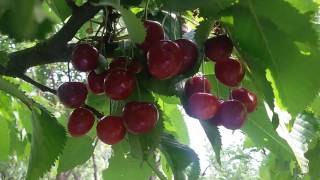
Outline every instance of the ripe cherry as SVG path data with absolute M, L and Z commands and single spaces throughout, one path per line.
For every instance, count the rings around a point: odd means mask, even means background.
M 132 60 L 128 58 L 122 57 L 118 57 L 114 59 L 113 60 L 110 64 L 110 69 L 120 68 L 125 69 L 130 72 L 134 74 L 136 73 L 136 74 L 141 72 L 143 68 L 142 64 L 138 61 L 136 60 Z
M 230 55 L 231 55 L 233 48 L 233 44 L 231 40 L 228 36 L 224 35 L 219 35 L 208 39 L 205 43 L 205 55 L 210 59 L 213 61 L 219 62 L 217 61 L 227 60 Z
M 124 139 L 126 132 L 126 130 L 123 123 L 123 119 L 122 117 L 112 116 L 107 116 L 105 117 L 104 117 L 99 121 L 97 126 L 96 129 L 97 135 L 100 140 L 105 143 L 111 145 L 115 144 L 119 142 L 123 139 Z
M 194 93 L 188 100 L 188 108 L 190 116 L 201 120 L 207 120 L 211 118 L 215 115 L 218 110 L 219 106 L 219 101 L 216 97 L 211 94 L 207 93 L 201 93 L 197 92 L 199 93 Z
M 195 76 L 191 78 L 190 78 L 186 81 L 184 90 L 186 95 L 188 98 L 195 93 L 199 92 L 210 93 L 211 91 L 211 85 L 207 78 L 206 78 L 203 76 Z
M 183 60 L 182 66 L 181 67 L 179 73 L 182 73 L 187 71 L 193 68 L 197 60 L 198 56 L 198 52 L 196 44 L 195 44 L 191 41 L 187 39 L 179 39 L 174 41 L 174 42 L 178 44 L 182 52 Z
M 85 84 L 78 82 L 66 82 L 59 86 L 59 87 L 57 91 L 57 95 L 61 103 L 70 108 L 77 108 L 81 106 L 85 101 L 88 93 L 88 91 Z
M 227 100 L 229 101 L 224 101 L 220 106 L 219 110 L 216 116 L 220 118 L 223 126 L 228 129 L 234 130 L 239 129 L 241 128 L 244 123 L 246 119 L 247 115 L 246 106 L 245 108 L 244 104 L 237 100 Z
M 135 77 L 129 72 L 123 69 L 114 69 L 110 71 L 109 71 L 104 81 L 105 91 L 106 95 L 115 100 L 121 100 L 125 99 L 130 96 L 133 92 L 135 88 Z
M 85 134 L 90 131 L 90 130 L 94 124 L 94 117 L 93 113 L 89 110 L 84 108 L 78 108 L 74 110 L 69 117 L 68 126 L 68 132 L 69 132 L 71 136 L 76 137 L 81 136 Z
M 222 83 L 227 86 L 233 87 L 237 86 L 241 82 L 244 77 L 245 73 L 245 69 L 244 69 L 242 64 L 238 61 L 231 59 L 224 61 L 218 61 L 215 66 L 215 74 L 217 79 Z
M 231 99 L 235 99 L 243 103 L 246 107 L 248 112 L 252 112 L 256 109 L 257 105 L 257 96 L 252 92 L 251 92 L 244 88 L 240 88 L 232 90 L 231 97 Z
M 136 134 L 143 134 L 148 132 L 152 130 L 155 126 L 158 120 L 159 116 L 157 108 L 154 104 L 146 102 L 128 102 L 123 109 L 123 117 L 125 124 L 126 127 L 129 132 Z
M 146 29 L 146 35 L 145 39 L 143 43 L 138 45 L 138 47 L 142 49 L 146 52 L 148 51 L 152 44 L 159 41 L 164 39 L 164 30 L 160 23 L 155 21 L 147 20 L 144 21 L 144 26 Z
M 76 46 L 72 53 L 71 61 L 75 69 L 81 72 L 87 72 L 96 69 L 98 65 L 98 62 L 99 54 L 96 48 L 88 44 L 80 44 Z
M 225 101 L 222 100 L 220 100 L 219 99 L 218 104 L 219 107 L 217 112 L 216 115 L 208 120 L 210 124 L 214 125 L 215 126 L 220 126 L 222 125 L 222 121 L 220 115 L 219 117 L 219 112 L 221 104 Z
M 90 89 L 92 93 L 96 94 L 100 94 L 104 92 L 104 79 L 107 73 L 108 72 L 104 72 L 100 74 L 98 74 L 94 71 L 92 71 L 88 74 L 87 81 L 87 85 L 89 89 Z
M 153 44 L 150 48 L 147 54 L 147 60 L 148 68 L 151 74 L 156 78 L 162 80 L 170 78 L 178 74 L 180 70 L 183 61 L 182 57 L 182 53 L 180 47 L 175 43 L 171 41 L 165 40 L 163 40 Z

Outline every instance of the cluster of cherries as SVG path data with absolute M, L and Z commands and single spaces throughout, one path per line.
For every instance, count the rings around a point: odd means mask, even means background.
M 202 120 L 207 120 L 216 126 L 222 125 L 227 128 L 233 130 L 241 128 L 247 117 L 247 113 L 253 112 L 256 108 L 257 104 L 257 98 L 255 94 L 244 88 L 240 88 L 238 87 L 244 77 L 245 73 L 243 65 L 237 60 L 230 57 L 233 49 L 233 44 L 230 38 L 225 35 L 218 35 L 208 39 L 205 43 L 205 55 L 215 63 L 215 76 L 221 83 L 231 88 L 233 88 L 230 94 L 230 99 L 225 101 L 222 100 L 211 94 L 211 83 L 203 76 L 196 76 L 188 79 L 185 85 L 185 95 L 188 99 L 188 104 L 185 108 L 188 114 L 193 117 Z
M 62 104 L 70 108 L 75 108 L 69 117 L 68 126 L 68 131 L 71 136 L 77 137 L 88 133 L 93 126 L 95 118 L 92 112 L 83 106 L 87 97 L 88 89 L 95 94 L 101 94 L 105 93 L 111 100 L 122 100 L 126 99 L 135 91 L 136 81 L 134 74 L 141 72 L 143 67 L 138 61 L 125 57 L 118 57 L 113 59 L 109 66 L 109 68 L 100 73 L 96 73 L 99 62 L 99 54 L 96 48 L 88 44 L 78 44 L 75 48 L 72 54 L 71 60 L 74 67 L 77 71 L 84 72 L 88 72 L 87 84 L 79 82 L 66 82 L 60 85 L 57 91 L 57 95 Z M 158 109 L 153 103 L 133 101 L 127 103 L 122 110 L 122 116 L 114 116 L 110 115 L 101 118 L 96 127 L 97 137 L 106 144 L 115 144 L 119 142 L 125 137 L 126 131 L 135 134 L 142 134 L 147 133 L 155 127 L 159 118 Z
M 97 73 L 100 55 L 96 48 L 88 44 L 83 43 L 76 46 L 72 54 L 71 61 L 74 68 L 78 71 L 88 73 L 87 84 L 79 82 L 67 82 L 62 84 L 57 91 L 57 95 L 61 102 L 67 107 L 74 109 L 69 118 L 68 125 L 68 130 L 71 135 L 77 137 L 88 133 L 93 126 L 95 118 L 91 111 L 83 106 L 87 97 L 88 89 L 95 94 L 106 94 L 111 100 L 125 100 L 133 93 L 136 87 L 136 81 L 135 74 L 139 73 L 143 70 L 143 66 L 139 61 L 126 57 L 120 57 L 114 58 L 107 68 L 104 68 L 103 72 Z M 229 100 L 224 101 L 211 94 L 211 86 L 208 80 L 203 76 L 195 76 L 186 81 L 185 88 L 185 94 L 188 99 L 187 113 L 191 116 L 203 120 L 208 120 L 215 125 L 222 125 L 230 129 L 237 129 L 241 127 L 247 116 L 247 112 L 251 112 L 255 110 L 257 103 L 257 98 L 255 94 L 243 88 L 237 88 L 233 89 Z M 155 79 L 163 80 L 171 78 L 192 69 L 197 61 L 198 57 L 198 52 L 197 47 L 192 41 L 185 39 L 178 39 L 174 41 L 166 40 L 164 30 L 160 23 L 155 21 L 145 20 L 144 25 L 146 29 L 146 35 L 145 42 L 136 45 L 145 52 L 148 71 Z M 158 109 L 153 103 L 149 102 L 132 101 L 127 103 L 122 110 L 122 116 L 116 116 L 110 115 L 101 118 L 96 127 L 97 137 L 106 144 L 113 144 L 117 143 L 123 139 L 127 131 L 134 134 L 142 134 L 147 133 L 155 127 L 159 118 Z M 222 83 L 230 87 L 237 87 L 243 79 L 245 71 L 240 61 L 230 58 L 233 48 L 232 41 L 225 35 L 219 35 L 207 40 L 205 44 L 205 53 L 208 58 L 216 62 L 215 69 L 216 78 Z

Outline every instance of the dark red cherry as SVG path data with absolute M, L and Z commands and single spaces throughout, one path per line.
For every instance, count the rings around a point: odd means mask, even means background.
M 90 89 L 92 93 L 96 94 L 100 94 L 104 92 L 104 80 L 107 73 L 108 72 L 104 72 L 100 74 L 98 74 L 94 71 L 91 71 L 88 75 L 87 79 L 87 83 L 88 89 Z
M 198 56 L 198 52 L 196 44 L 195 44 L 191 41 L 187 39 L 180 39 L 173 41 L 178 44 L 182 52 L 182 54 L 183 62 L 179 72 L 182 73 L 189 70 L 193 68 L 197 61 Z
M 140 73 L 141 72 L 143 68 L 142 64 L 138 61 L 136 60 L 132 60 L 128 58 L 122 57 L 118 57 L 114 59 L 113 60 L 110 64 L 110 68 L 109 69 L 121 68 L 125 69 L 130 72 L 134 74 L 136 73 Z
M 71 61 L 75 69 L 81 72 L 87 72 L 96 69 L 98 65 L 98 62 L 99 54 L 96 48 L 88 44 L 80 44 L 76 46 L 72 53 Z
M 147 61 L 149 72 L 156 78 L 162 80 L 170 78 L 178 74 L 180 70 L 183 61 L 180 47 L 175 43 L 171 41 L 166 40 L 162 40 L 158 42 L 153 44 L 149 50 L 147 54 Z
M 246 119 L 247 115 L 246 106 L 245 108 L 244 104 L 237 100 L 227 100 L 229 101 L 225 101 L 220 105 L 219 110 L 216 116 L 219 117 L 220 117 L 222 124 L 225 128 L 233 130 L 240 129 L 244 123 Z
M 146 29 L 146 35 L 145 39 L 143 43 L 138 45 L 138 47 L 142 49 L 146 52 L 147 52 L 152 45 L 154 43 L 164 39 L 164 30 L 162 26 L 159 22 L 149 20 L 145 20 L 144 22 L 144 26 Z
M 256 97 L 255 93 L 251 92 L 244 88 L 240 88 L 232 90 L 231 97 L 231 99 L 235 99 L 238 100 L 243 103 L 246 107 L 248 112 L 252 112 L 256 109 L 257 105 L 257 95 Z
M 188 98 L 195 93 L 199 92 L 210 93 L 211 91 L 211 85 L 208 79 L 203 76 L 198 75 L 190 78 L 186 81 L 184 91 L 185 89 L 185 93 Z
M 88 132 L 89 132 L 92 127 L 94 124 L 94 117 L 93 113 L 89 110 L 84 108 L 78 108 L 74 110 L 69 117 L 68 126 L 68 132 L 69 132 L 71 136 L 76 137 L 84 135 Z
M 85 101 L 88 93 L 88 91 L 85 84 L 84 83 L 76 82 L 66 82 L 59 86 L 59 87 L 57 91 L 57 95 L 61 103 L 70 108 L 77 108 L 81 106 Z
M 135 78 L 132 73 L 129 72 L 123 69 L 115 69 L 110 71 L 109 71 L 106 77 L 104 82 L 106 95 L 115 100 L 121 100 L 125 99 L 131 95 L 134 91 L 135 87 Z
M 188 100 L 188 108 L 190 116 L 201 120 L 207 120 L 211 118 L 215 115 L 218 110 L 219 106 L 219 102 L 218 98 L 211 94 L 207 93 L 201 93 L 197 92 L 199 93 L 194 93 Z
M 233 48 L 233 44 L 231 39 L 225 35 L 219 35 L 208 39 L 205 43 L 205 55 L 210 59 L 213 61 L 219 62 L 217 61 L 227 60 L 230 55 L 231 55 Z
M 105 143 L 111 145 L 115 144 L 119 142 L 123 139 L 124 139 L 126 132 L 126 130 L 123 123 L 123 119 L 122 117 L 112 116 L 107 116 L 105 117 L 104 117 L 99 121 L 97 126 L 96 129 L 97 135 L 100 140 Z
M 146 102 L 128 102 L 123 109 L 123 117 L 125 124 L 126 127 L 129 132 L 136 134 L 143 134 L 148 132 L 152 130 L 155 126 L 158 120 L 159 116 L 157 108 L 154 104 Z
M 217 112 L 216 115 L 208 120 L 210 124 L 214 125 L 215 126 L 220 126 L 222 125 L 222 121 L 220 115 L 219 117 L 219 113 L 220 105 L 224 102 L 223 100 L 219 100 L 218 103 L 218 107 L 219 107 Z
M 215 64 L 215 74 L 217 79 L 222 83 L 227 86 L 233 87 L 238 86 L 244 77 L 245 73 L 245 70 L 242 64 L 238 61 L 231 59 L 224 61 L 220 61 Z

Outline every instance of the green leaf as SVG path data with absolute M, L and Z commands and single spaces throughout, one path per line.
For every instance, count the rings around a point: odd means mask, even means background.
M 9 133 L 10 133 L 7 122 L 6 121 L 3 117 L 0 116 L 0 150 L 1 148 L 0 155 L 0 161 L 7 161 L 9 159 L 10 141 L 10 137 Z
M 216 156 L 217 161 L 221 166 L 221 158 L 220 154 L 222 147 L 221 136 L 219 130 L 216 126 L 213 126 L 206 121 L 200 121 L 201 124 L 211 144 Z
M 99 111 L 106 114 L 109 114 L 110 108 L 110 99 L 103 94 L 104 95 L 96 95 L 90 92 L 89 91 L 86 101 L 87 104 L 93 107 Z
M 312 179 L 316 179 L 320 177 L 319 165 L 320 159 L 320 137 L 313 139 L 309 146 L 308 145 L 309 150 L 305 153 L 305 157 L 309 160 L 309 174 L 311 175 Z
M 15 0 L 11 2 L 11 6 L 3 13 L 0 19 L 0 32 L 8 35 L 18 41 L 36 39 L 44 39 L 47 33 L 51 30 L 52 22 L 47 18 L 45 14 L 42 10 L 40 4 L 33 0 Z
M 0 51 L 0 65 L 4 67 L 6 67 L 7 64 L 9 60 L 8 53 L 4 51 Z
M 140 160 L 133 158 L 131 153 L 130 152 L 130 148 L 128 142 L 124 141 L 123 141 L 118 144 L 112 146 L 113 151 L 113 155 L 112 156 L 109 160 L 109 164 L 108 168 L 103 171 L 103 179 L 107 180 L 110 179 L 115 179 L 124 180 L 135 179 L 140 180 L 149 179 L 149 177 L 153 175 L 152 171 L 153 170 Z
M 272 124 L 268 117 L 266 110 L 262 103 L 260 103 L 260 104 L 257 108 L 257 110 L 249 115 L 248 114 L 248 118 L 245 123 L 241 130 L 246 133 L 247 137 L 248 135 L 252 141 L 259 147 L 265 147 L 267 148 L 278 157 L 280 157 L 287 160 L 294 159 L 294 155 L 292 150 L 286 141 L 280 137 L 274 129 Z
M 70 170 L 79 165 L 83 164 L 88 160 L 89 160 L 94 151 L 93 143 L 93 139 L 88 136 L 84 135 L 86 136 L 79 137 L 73 138 L 75 137 L 69 137 L 66 142 L 62 155 L 60 157 L 59 161 L 58 172 L 61 173 Z
M 184 180 L 187 176 L 189 180 L 196 180 L 199 178 L 200 172 L 200 164 L 199 159 L 197 155 L 192 149 L 185 145 L 178 143 L 172 136 L 167 134 L 163 134 L 161 137 L 161 144 L 160 149 L 166 158 L 174 174 L 175 179 L 180 180 Z
M 268 73 L 268 79 L 272 84 L 274 93 L 277 99 L 277 103 L 282 105 L 294 116 L 305 109 L 308 104 L 314 99 L 320 87 L 320 80 L 317 76 L 317 69 L 320 65 L 318 58 L 320 53 L 315 42 L 318 39 L 311 23 L 301 22 L 299 21 L 311 21 L 311 16 L 308 20 L 303 14 L 301 14 L 287 3 L 279 4 L 279 1 L 273 0 L 263 4 L 254 0 L 246 0 L 240 5 L 236 6 L 226 13 L 231 16 L 225 16 L 225 21 L 228 26 L 236 46 L 239 51 L 242 58 L 247 64 L 254 79 L 256 84 L 268 84 L 265 80 L 266 72 Z M 271 14 L 286 14 L 286 17 L 281 16 L 280 20 Z M 265 8 L 262 13 L 257 11 L 262 8 Z M 304 72 L 303 75 L 297 75 L 297 72 Z M 292 22 L 292 19 L 298 20 L 299 22 Z M 300 82 L 306 82 L 302 87 Z M 265 96 L 270 92 L 264 91 Z M 309 32 L 302 35 L 298 33 Z M 305 25 L 302 27 L 296 24 Z M 272 13 L 263 13 L 267 11 Z M 303 28 L 298 31 L 297 28 Z
M 60 154 L 61 154 L 66 141 L 66 134 L 65 130 L 50 113 L 45 109 L 39 105 L 32 108 L 33 119 L 32 120 L 32 129 L 31 152 L 29 162 L 28 170 L 26 179 L 29 180 L 37 179 L 43 176 L 44 173 L 49 171 L 54 164 Z
M 68 5 L 67 6 L 66 0 L 49 0 L 47 1 L 46 1 L 50 7 L 61 20 L 62 21 L 63 21 L 72 14 L 71 10 Z
M 119 10 L 126 25 L 129 35 L 130 39 L 135 43 L 142 43 L 144 40 L 146 35 L 146 31 L 143 24 L 141 20 L 136 17 L 136 15 L 129 10 L 122 7 L 119 7 Z
M 290 180 L 294 179 L 294 178 L 290 171 L 289 172 L 290 166 L 290 161 L 286 161 L 284 160 L 280 157 L 274 156 L 274 154 L 269 154 L 262 164 L 260 168 L 260 179 L 263 180 L 272 180 L 277 179 L 286 180 Z

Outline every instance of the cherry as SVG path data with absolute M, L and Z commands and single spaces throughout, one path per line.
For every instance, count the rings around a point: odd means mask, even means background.
M 156 42 L 164 39 L 164 30 L 160 23 L 155 21 L 147 20 L 144 21 L 144 26 L 146 29 L 146 36 L 144 42 L 138 45 L 138 47 L 142 49 L 146 52 L 147 52 L 152 44 Z
M 124 123 L 128 131 L 135 134 L 143 134 L 148 132 L 152 130 L 155 126 L 158 120 L 159 116 L 157 108 L 154 104 L 147 102 L 136 102 L 135 101 L 127 103 L 123 109 L 123 113 Z
M 243 103 L 246 107 L 248 112 L 252 112 L 256 109 L 257 105 L 257 96 L 252 92 L 251 92 L 244 88 L 240 88 L 232 90 L 231 97 L 231 99 L 235 99 Z
M 217 62 L 219 61 L 226 60 L 231 54 L 233 49 L 233 45 L 232 41 L 228 36 L 224 35 L 220 35 L 207 39 L 207 41 L 205 43 L 205 55 L 210 59 Z
M 78 82 L 66 82 L 59 86 L 59 87 L 57 91 L 57 95 L 62 104 L 63 104 L 68 107 L 73 108 L 77 108 L 81 106 L 85 101 L 88 93 L 88 91 L 85 84 Z
M 89 89 L 90 89 L 92 93 L 96 94 L 100 94 L 104 92 L 104 79 L 107 73 L 108 72 L 104 72 L 100 74 L 98 74 L 94 71 L 92 71 L 88 74 L 87 81 L 87 85 Z
M 143 67 L 141 63 L 139 61 L 135 60 L 131 60 L 124 57 L 116 57 L 118 58 L 114 58 L 112 62 L 110 63 L 110 67 L 109 69 L 121 68 L 125 69 L 130 72 L 134 74 L 136 73 L 140 73 L 142 71 Z
M 241 63 L 238 61 L 231 59 L 230 59 L 226 61 L 220 61 L 216 63 L 215 68 L 215 74 L 217 79 L 222 83 L 227 86 L 234 87 L 238 85 L 242 80 L 244 78 L 245 72 L 245 71 Z
M 105 143 L 111 145 L 115 144 L 119 142 L 123 139 L 124 139 L 126 132 L 126 130 L 123 123 L 123 119 L 122 117 L 112 116 L 105 116 L 107 117 L 103 117 L 98 123 L 96 130 L 98 138 Z
M 245 108 L 244 104 L 237 100 L 227 100 L 229 101 L 224 101 L 220 106 L 219 110 L 216 116 L 221 119 L 222 124 L 225 128 L 233 130 L 240 129 L 244 123 L 246 119 L 247 115 L 246 106 Z
M 121 100 L 125 99 L 130 96 L 133 92 L 135 88 L 135 77 L 129 72 L 123 69 L 114 69 L 110 71 L 109 71 L 104 81 L 106 95 L 115 100 Z
M 199 92 L 210 93 L 211 89 L 211 85 L 207 78 L 206 78 L 203 76 L 195 76 L 191 78 L 190 78 L 186 81 L 184 90 L 186 95 L 188 98 L 195 93 Z
M 96 69 L 98 65 L 98 62 L 99 54 L 96 48 L 88 44 L 80 44 L 76 46 L 72 53 L 71 61 L 75 69 L 81 72 L 87 72 Z
M 170 78 L 178 74 L 180 70 L 183 61 L 182 57 L 182 53 L 180 47 L 175 43 L 171 41 L 167 40 L 162 40 L 158 42 L 153 44 L 150 48 L 147 54 L 147 60 L 148 68 L 151 74 L 156 78 L 160 80 L 162 80 Z
M 90 130 L 94 124 L 94 117 L 93 113 L 89 110 L 84 108 L 78 108 L 74 110 L 69 117 L 68 126 L 68 131 L 72 137 L 78 137 L 83 135 L 90 131 Z
M 180 39 L 173 41 L 178 44 L 181 49 L 183 57 L 183 62 L 179 72 L 182 73 L 191 69 L 195 64 L 197 60 L 198 56 L 198 52 L 196 44 L 195 44 L 191 41 L 187 39 Z
M 222 125 L 222 121 L 220 115 L 219 117 L 219 112 L 221 104 L 225 101 L 222 100 L 219 100 L 218 103 L 218 107 L 219 107 L 217 112 L 216 115 L 208 120 L 210 124 L 215 125 L 213 126 L 218 126 Z
M 190 116 L 201 120 L 207 120 L 211 118 L 215 115 L 218 110 L 219 106 L 219 102 L 217 98 L 211 94 L 207 93 L 197 92 L 199 93 L 194 93 L 188 100 L 188 108 Z

